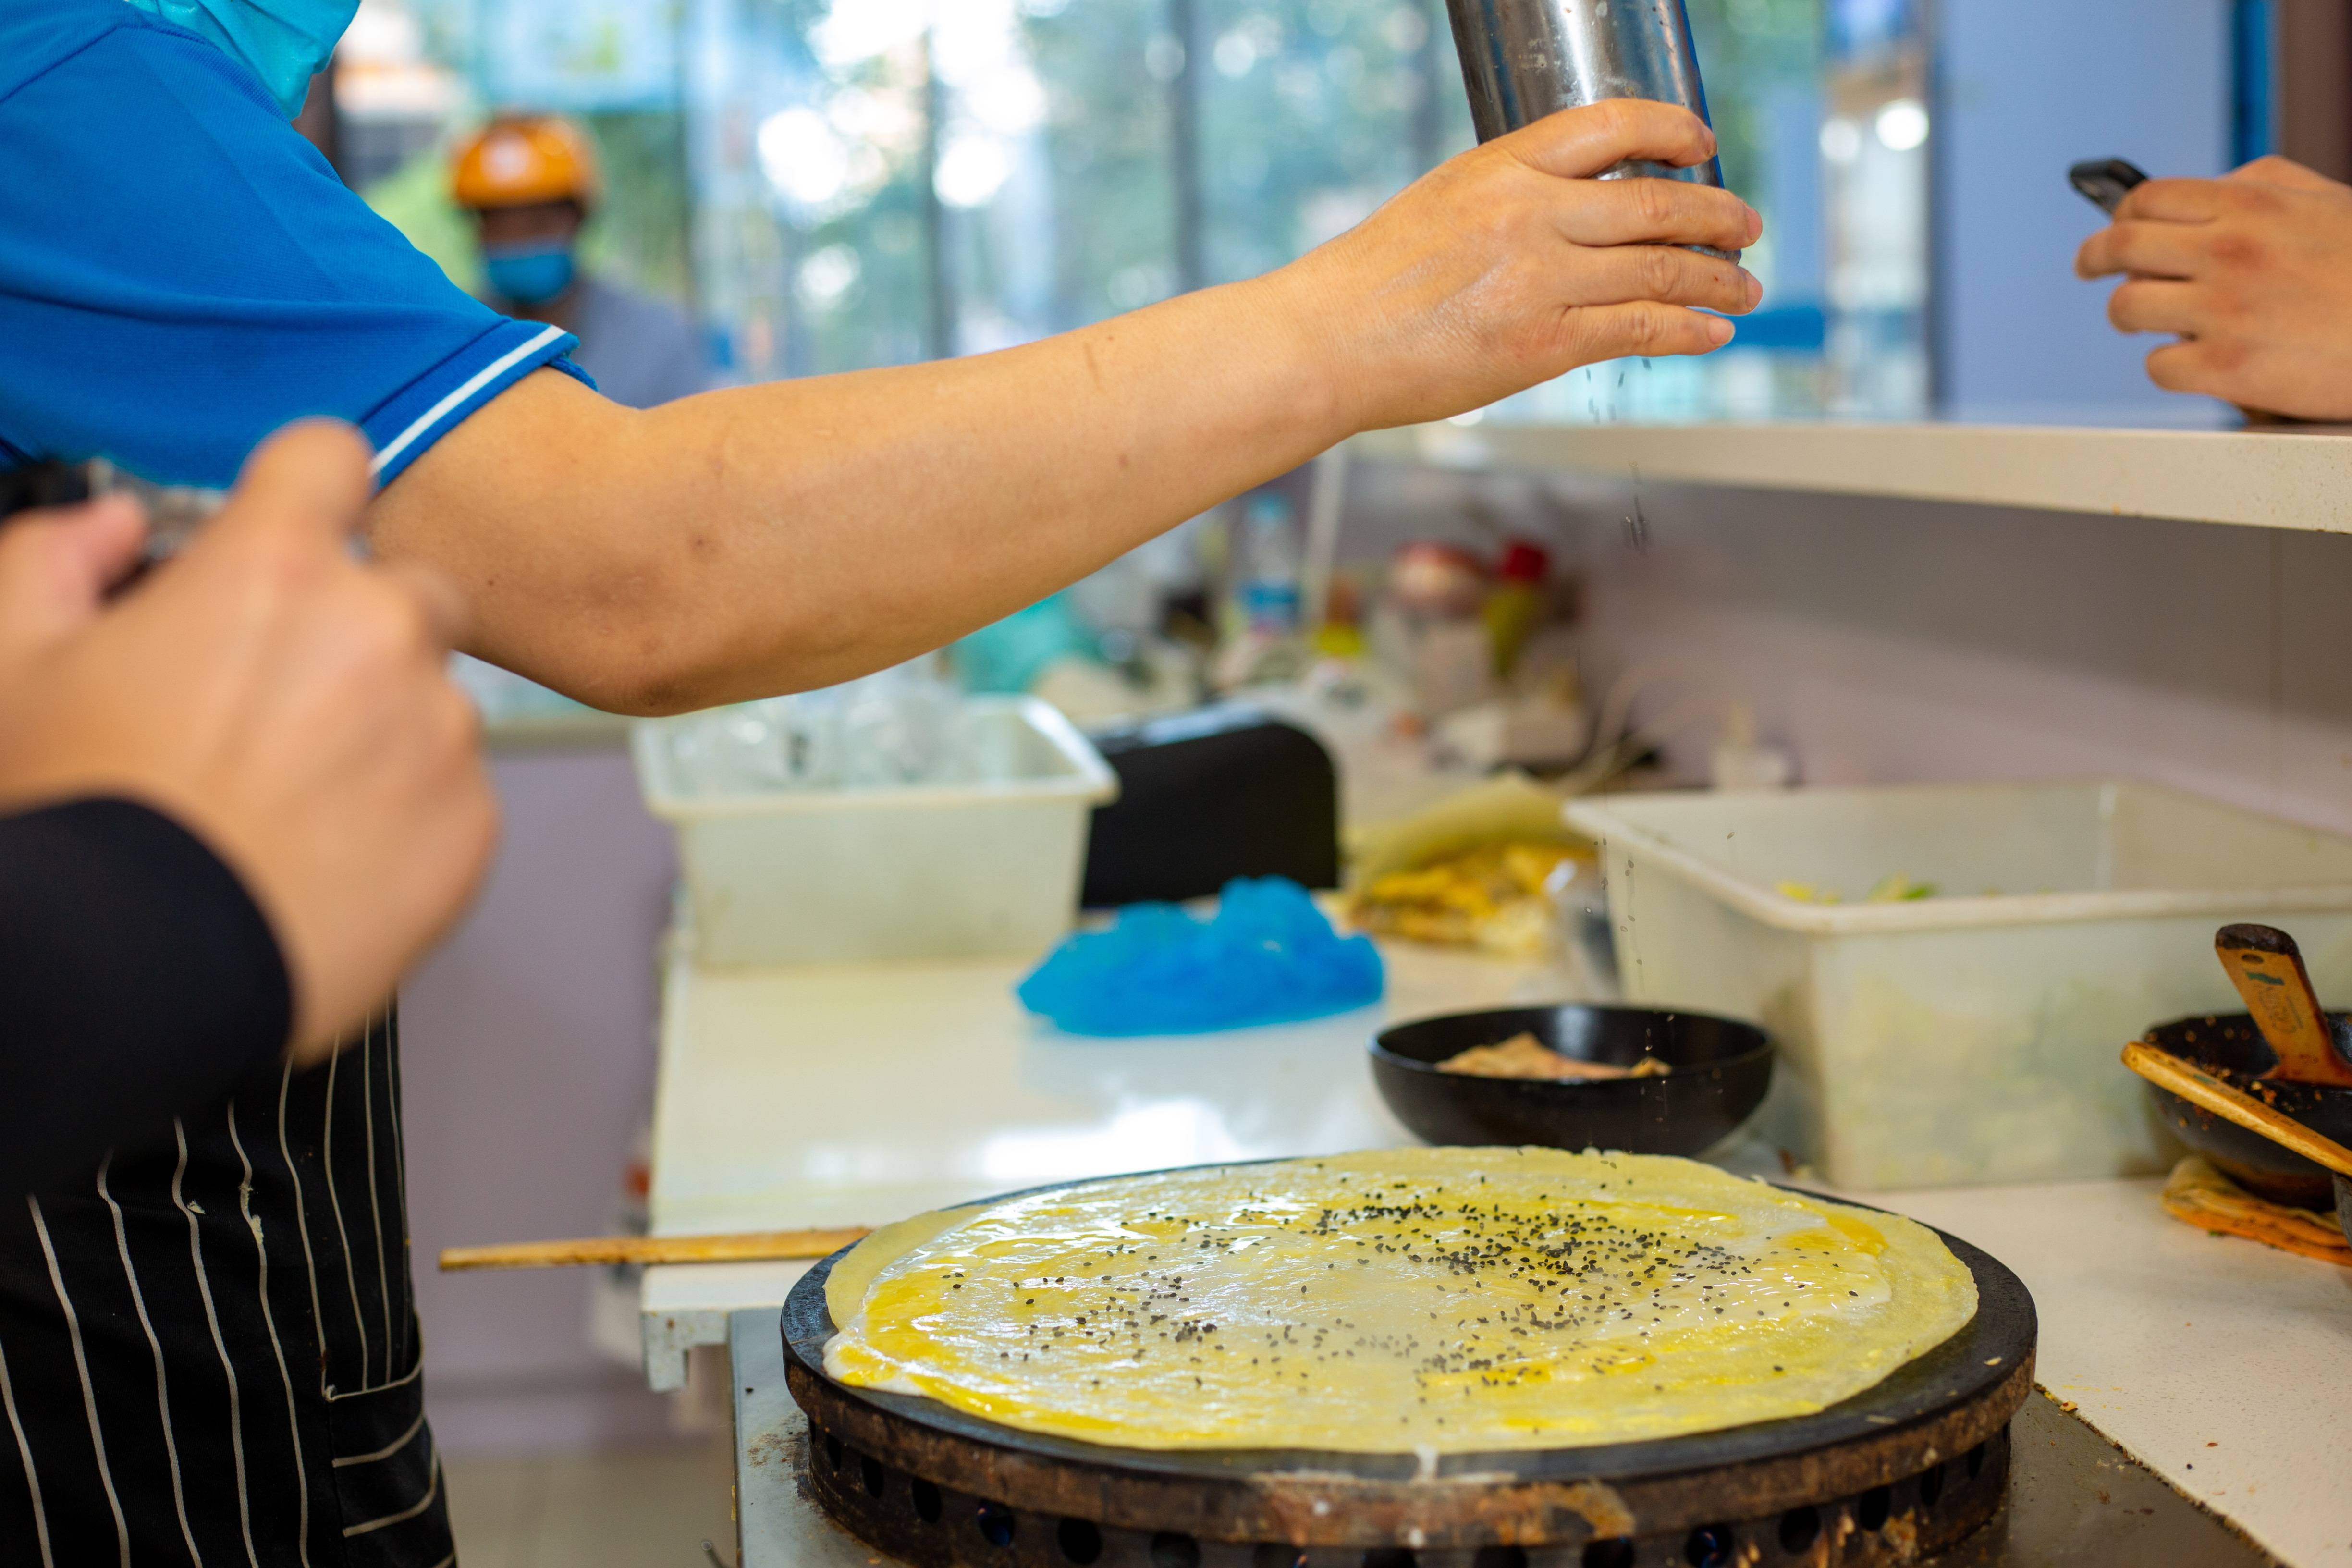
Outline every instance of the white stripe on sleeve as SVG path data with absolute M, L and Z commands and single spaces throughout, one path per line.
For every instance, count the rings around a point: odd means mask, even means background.
M 435 427 L 442 419 L 512 366 L 564 335 L 563 329 L 551 325 L 524 343 L 500 356 L 436 403 L 377 453 L 371 466 L 371 474 L 379 475 L 404 452 Z

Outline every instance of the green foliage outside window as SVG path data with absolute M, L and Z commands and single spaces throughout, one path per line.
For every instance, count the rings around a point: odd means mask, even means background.
M 1718 134 L 1727 185 L 1744 194 L 1755 193 L 1769 203 L 1764 179 L 1764 146 L 1771 132 L 1764 116 L 1776 93 L 1813 91 L 1821 69 L 1822 0 L 1686 0 L 1710 97 L 1710 115 Z

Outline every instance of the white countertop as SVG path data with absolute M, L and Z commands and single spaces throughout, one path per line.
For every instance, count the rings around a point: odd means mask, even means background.
M 2168 1217 L 2157 1202 L 2161 1181 L 2145 1180 L 1876 1194 L 1870 1200 L 1963 1237 L 2001 1259 L 2023 1279 L 2038 1303 L 2041 1334 L 2036 1382 L 2178 1489 L 2229 1520 L 2294 1568 L 2352 1568 L 2352 1272 L 2236 1237 L 2211 1236 Z
M 651 1218 L 656 1234 L 881 1222 L 949 1203 L 1046 1182 L 1197 1163 L 1328 1152 L 1407 1141 L 1381 1102 L 1360 1058 L 1383 1020 L 1571 995 L 1577 982 L 1567 971 L 1433 950 L 1389 947 L 1389 994 L 1381 1005 L 1313 1022 L 1202 1036 L 1102 1039 L 1067 1037 L 1025 1013 L 1013 993 L 1034 962 L 993 960 L 713 972 L 674 961 L 666 990 L 656 1116 Z
M 1421 949 L 1391 949 L 1391 994 L 1383 1006 L 1311 1024 L 1201 1037 L 1100 1041 L 1066 1038 L 1026 1017 L 1010 994 L 1025 963 L 901 964 L 723 973 L 677 962 L 669 973 L 654 1155 L 653 1222 L 660 1233 L 881 1221 L 992 1191 L 1125 1170 L 1398 1144 L 1408 1139 L 1380 1103 L 1360 1054 L 1381 1018 L 1564 997 L 1580 990 L 1570 973 Z M 2151 1181 L 1869 1195 L 1985 1247 L 2025 1279 L 2041 1313 L 2040 1383 L 2139 1460 L 2296 1568 L 2352 1568 L 2352 1493 L 2342 1453 L 2352 1426 L 2352 1271 L 2199 1232 L 2163 1215 Z M 678 1386 L 687 1346 L 725 1343 L 730 1310 L 777 1305 L 806 1266 L 747 1264 L 648 1269 L 643 1295 L 648 1374 L 657 1386 Z
M 1349 449 L 1365 458 L 1470 469 L 1526 468 L 1641 482 L 1687 483 L 1890 497 L 2330 531 L 2352 531 L 2342 499 L 2352 485 L 2352 438 L 2340 426 L 2229 431 L 1820 422 L 1654 426 L 1624 424 L 1523 424 L 1488 418 L 1470 426 L 1444 422 L 1359 437 Z
M 1381 1104 L 1361 1056 L 1384 1020 L 1591 994 L 1580 971 L 1407 946 L 1387 948 L 1389 991 L 1381 1006 L 1303 1024 L 1191 1037 L 1093 1040 L 1065 1036 L 1024 1013 L 1013 993 L 1032 960 L 879 963 L 753 971 L 704 970 L 677 955 L 667 976 L 653 1145 L 652 1226 L 657 1235 L 878 1223 L 989 1194 L 1095 1175 L 1205 1163 L 1331 1152 L 1410 1142 Z M 683 1387 L 685 1350 L 724 1342 L 729 1310 L 781 1301 L 803 1264 L 736 1264 L 648 1268 L 641 1295 L 648 1380 L 658 1389 Z

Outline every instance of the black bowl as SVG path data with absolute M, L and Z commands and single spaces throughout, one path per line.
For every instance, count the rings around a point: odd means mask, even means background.
M 1393 1026 L 1379 1034 L 1370 1051 L 1375 1080 L 1390 1110 L 1418 1136 L 1435 1144 L 1539 1145 L 1578 1150 L 1592 1147 L 1643 1153 L 1693 1155 L 1722 1140 L 1753 1114 L 1769 1089 L 1774 1051 L 1769 1036 L 1755 1026 L 1701 1014 L 1624 1007 L 1572 1005 L 1490 1010 L 1434 1017 Z M 1649 1054 L 1675 1069 L 1665 1075 L 1596 1081 L 1561 1081 L 1496 1079 L 1444 1072 L 1435 1065 L 1467 1048 L 1502 1043 L 1524 1032 L 1570 1058 L 1631 1067 Z
M 2352 1178 L 2339 1173 L 2334 1176 L 2335 1199 L 2338 1221 L 2346 1236 L 2347 1244 L 2352 1244 Z
M 2273 1068 L 2277 1060 L 2248 1014 L 2186 1017 L 2154 1028 L 2145 1038 L 2157 1048 L 2200 1067 L 2337 1142 L 2352 1142 L 2352 1089 L 2262 1079 L 2259 1075 Z M 2338 1200 L 2328 1170 L 2250 1130 L 2208 1112 L 2151 1082 L 2147 1086 L 2161 1113 L 2180 1139 L 2216 1167 L 2258 1196 L 2290 1205 L 2324 1210 Z M 2352 1020 L 2342 1015 L 2329 1016 L 2339 1051 L 2352 1044 Z

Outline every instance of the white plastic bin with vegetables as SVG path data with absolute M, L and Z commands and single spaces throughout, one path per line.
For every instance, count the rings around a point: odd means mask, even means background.
M 1629 1002 L 1721 1012 L 1761 1022 L 1780 1042 L 1780 1069 L 1759 1128 L 1842 1186 L 1873 1189 L 2104 1177 L 2163 1170 L 2174 1152 L 2137 1080 L 2116 1066 L 2119 1047 L 2154 1024 L 2203 1011 L 2242 1011 L 2211 953 L 2216 926 L 2239 920 L 2292 926 L 2328 1004 L 2352 1004 L 2352 841 L 2167 788 L 2114 781 L 1612 796 L 1570 804 L 1567 824 L 1600 842 L 1620 977 Z

